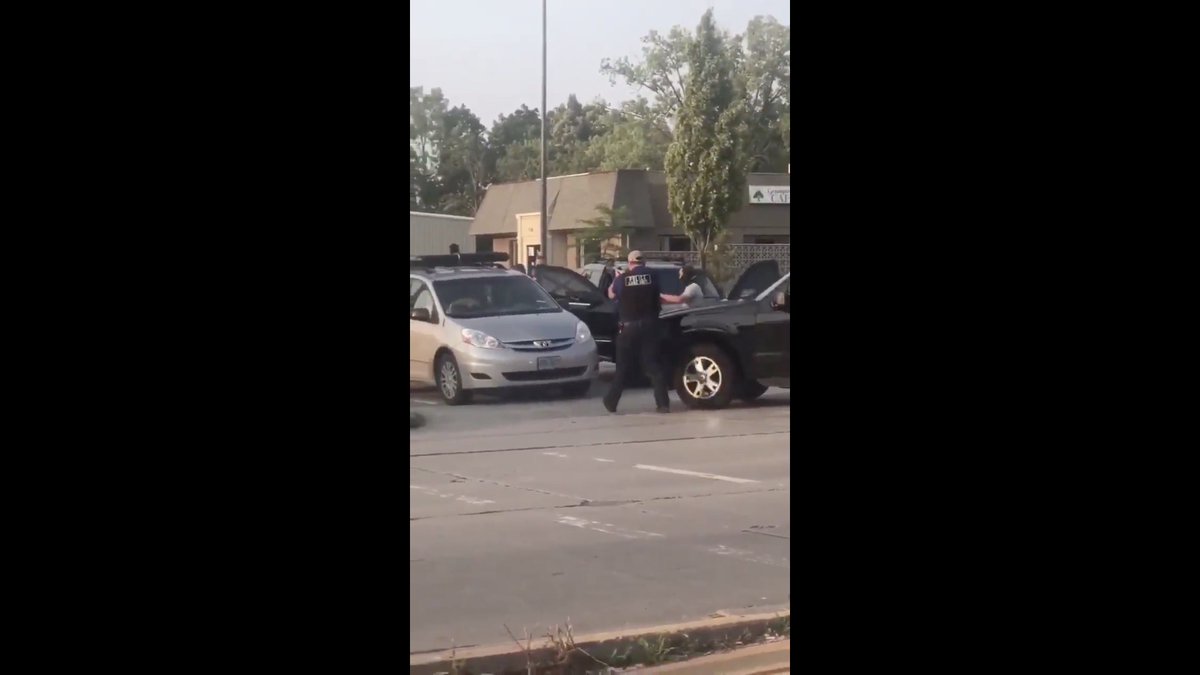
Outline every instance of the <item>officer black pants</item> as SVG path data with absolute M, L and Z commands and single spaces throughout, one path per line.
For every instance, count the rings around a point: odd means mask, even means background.
M 605 404 L 612 409 L 616 409 L 627 381 L 639 365 L 644 373 L 650 377 L 653 387 L 656 406 L 662 408 L 669 407 L 667 388 L 667 379 L 661 368 L 660 353 L 662 345 L 662 326 L 658 319 L 625 322 L 617 338 L 616 347 L 616 372 L 610 388 L 604 398 Z

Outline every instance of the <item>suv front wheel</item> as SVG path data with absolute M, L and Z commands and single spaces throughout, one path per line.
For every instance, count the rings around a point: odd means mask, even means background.
M 675 389 L 683 404 L 690 408 L 717 409 L 728 406 L 738 385 L 738 377 L 735 364 L 719 347 L 710 343 L 699 343 L 689 348 L 687 358 L 676 368 L 674 376 Z

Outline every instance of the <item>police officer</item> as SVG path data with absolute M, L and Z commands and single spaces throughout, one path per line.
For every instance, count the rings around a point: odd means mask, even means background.
M 628 254 L 629 267 L 626 272 L 615 279 L 610 291 L 618 301 L 619 331 L 616 350 L 616 372 L 610 389 L 604 397 L 604 406 L 610 413 L 615 413 L 626 382 L 639 362 L 645 374 L 649 376 L 653 385 L 657 413 L 669 413 L 669 402 L 665 378 L 661 371 L 659 353 L 663 335 L 659 316 L 661 308 L 660 287 L 649 270 L 643 264 L 642 252 L 634 250 Z

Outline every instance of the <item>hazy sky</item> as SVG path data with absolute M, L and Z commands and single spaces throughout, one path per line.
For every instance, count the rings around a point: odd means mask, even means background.
M 410 0 L 411 50 L 410 86 L 440 87 L 452 106 L 466 104 L 488 128 L 501 113 L 509 114 L 523 103 L 534 109 L 541 106 L 541 0 Z M 551 110 L 573 93 L 585 104 L 599 94 L 611 103 L 635 97 L 635 91 L 620 82 L 614 87 L 599 71 L 601 59 L 641 55 L 641 38 L 652 29 L 664 34 L 675 24 L 694 30 L 705 10 L 712 6 L 718 26 L 732 33 L 742 33 L 751 17 L 767 14 L 790 26 L 789 0 L 547 0 L 547 104 Z

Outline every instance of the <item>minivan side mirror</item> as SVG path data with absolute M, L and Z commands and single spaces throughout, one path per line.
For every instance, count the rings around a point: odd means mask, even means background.
M 789 301 L 788 293 L 784 291 L 779 291 L 774 294 L 773 303 L 773 308 L 785 312 L 789 312 L 790 308 L 788 307 Z
M 426 308 L 417 308 L 410 311 L 410 319 L 419 321 L 428 322 L 431 320 L 430 310 Z

